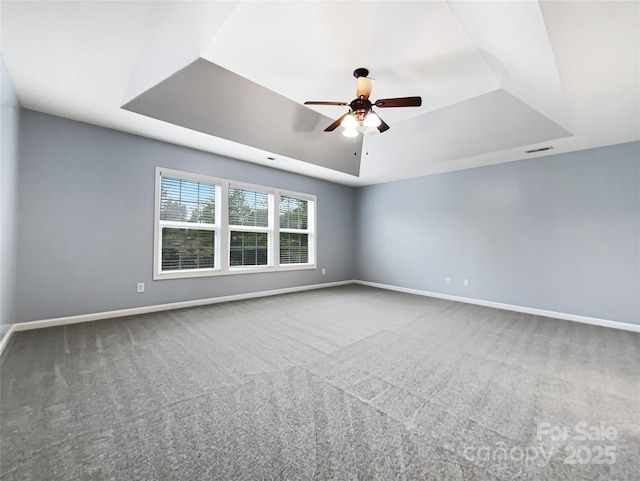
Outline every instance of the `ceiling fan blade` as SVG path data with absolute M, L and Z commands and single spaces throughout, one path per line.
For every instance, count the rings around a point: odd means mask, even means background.
M 393 107 L 417 107 L 421 106 L 422 102 L 421 97 L 418 96 L 414 97 L 406 97 L 396 98 L 380 99 L 375 102 L 376 107 L 382 108 Z
M 357 77 L 357 85 L 356 98 L 360 98 L 362 95 L 366 99 L 368 99 L 371 93 L 375 80 L 371 78 L 365 77 Z
M 381 124 L 376 128 L 378 129 L 380 133 L 387 131 L 390 128 L 388 124 L 387 124 L 378 116 L 380 118 L 381 122 Z
M 323 131 L 328 132 L 330 132 L 334 130 L 340 125 L 342 121 L 346 116 L 350 114 L 350 112 L 347 112 L 330 125 Z
M 305 100 L 304 105 L 329 105 L 342 106 L 346 106 L 350 104 L 343 102 L 321 101 L 306 101 Z

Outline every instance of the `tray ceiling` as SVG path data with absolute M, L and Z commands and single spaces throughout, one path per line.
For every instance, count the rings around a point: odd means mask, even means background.
M 2 2 L 2 51 L 22 106 L 224 155 L 352 185 L 362 185 L 526 158 L 525 150 L 553 145 L 552 154 L 639 139 L 639 6 L 637 2 L 199 2 Z M 377 109 L 391 129 L 383 134 L 349 139 L 322 130 L 347 109 L 343 107 L 303 106 L 305 100 L 351 101 L 355 95 L 354 68 L 367 67 L 376 80 L 371 99 L 420 95 L 424 100 L 421 108 Z

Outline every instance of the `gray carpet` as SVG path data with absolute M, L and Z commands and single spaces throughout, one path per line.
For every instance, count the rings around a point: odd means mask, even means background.
M 640 469 L 640 334 L 357 286 L 342 287 L 17 333 L 3 355 L 1 370 L 1 480 L 12 480 L 368 480 L 637 480 Z

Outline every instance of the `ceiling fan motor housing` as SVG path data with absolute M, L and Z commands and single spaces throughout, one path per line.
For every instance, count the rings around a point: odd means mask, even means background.
M 369 100 L 362 97 L 355 99 L 349 104 L 351 109 L 354 113 L 358 120 L 358 121 L 362 122 L 367 113 L 371 110 L 372 104 Z

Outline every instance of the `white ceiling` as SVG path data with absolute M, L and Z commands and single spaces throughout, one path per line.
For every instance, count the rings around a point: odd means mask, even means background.
M 631 141 L 640 139 L 640 2 L 569 1 L 457 2 L 431 1 L 389 2 L 244 2 L 60 2 L 1 2 L 0 9 L 2 33 L 0 49 L 23 107 L 350 185 L 362 185 Z M 377 110 L 392 129 L 380 135 L 349 141 L 338 132 L 324 133 L 322 129 L 347 110 L 342 107 L 303 107 L 304 100 L 351 101 L 355 95 L 354 68 L 367 67 L 376 81 L 371 99 L 421 95 L 423 107 Z M 524 151 L 550 145 L 554 150 L 528 155 Z

